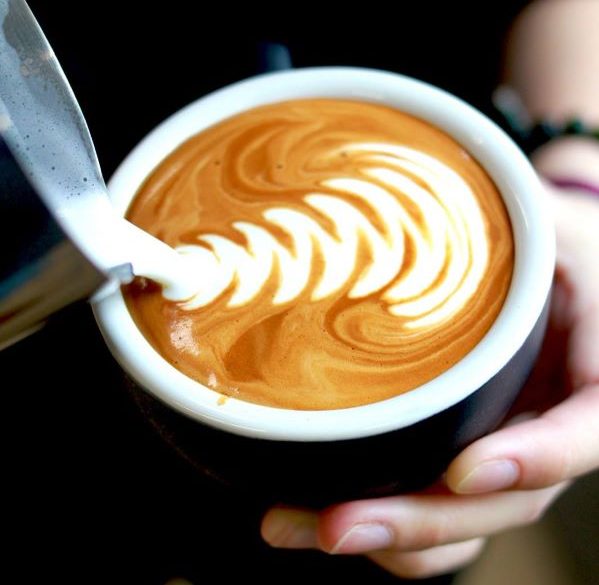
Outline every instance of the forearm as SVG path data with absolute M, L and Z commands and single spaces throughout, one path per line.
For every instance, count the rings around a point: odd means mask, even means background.
M 508 39 L 506 52 L 504 81 L 516 90 L 532 120 L 546 120 L 560 124 L 576 117 L 590 127 L 599 127 L 599 0 L 535 0 L 517 17 Z M 599 142 L 585 137 L 566 137 L 550 142 L 533 154 L 532 159 L 539 172 L 547 178 L 576 180 L 599 186 Z
M 508 39 L 505 63 L 505 81 L 517 91 L 531 117 L 535 120 L 544 119 L 559 123 L 563 123 L 574 117 L 593 127 L 599 127 L 599 2 L 595 0 L 536 0 L 529 5 L 516 20 Z

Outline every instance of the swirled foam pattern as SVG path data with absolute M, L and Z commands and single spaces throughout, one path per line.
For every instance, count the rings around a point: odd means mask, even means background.
M 211 276 L 192 298 L 180 304 L 167 301 L 156 286 L 140 280 L 125 290 L 128 306 L 143 333 L 164 357 L 185 373 L 225 395 L 288 408 L 313 409 L 347 407 L 384 399 L 419 386 L 455 363 L 483 337 L 502 306 L 511 277 L 513 250 L 510 224 L 496 187 L 476 161 L 446 134 L 416 118 L 380 105 L 338 100 L 303 100 L 261 107 L 225 121 L 188 140 L 160 164 L 136 196 L 128 214 L 132 221 L 195 259 Z

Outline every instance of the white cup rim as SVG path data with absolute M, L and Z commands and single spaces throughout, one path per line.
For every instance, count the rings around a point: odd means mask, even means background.
M 325 441 L 357 438 L 389 432 L 418 422 L 450 407 L 472 394 L 504 367 L 523 344 L 538 320 L 549 295 L 553 277 L 555 253 L 554 232 L 539 179 L 524 155 L 500 128 L 465 102 L 433 86 L 396 73 L 351 67 L 318 67 L 264 74 L 233 84 L 197 100 L 173 115 L 148 134 L 124 160 L 109 182 L 109 191 L 116 207 L 123 214 L 131 198 L 151 170 L 169 153 L 190 136 L 220 120 L 257 105 L 297 98 L 322 97 L 353 99 L 387 104 L 427 120 L 448 132 L 480 161 L 502 192 L 512 222 L 516 251 L 513 279 L 504 306 L 494 324 L 478 345 L 459 362 L 436 378 L 416 389 L 377 403 L 336 410 L 304 411 L 275 408 L 227 398 L 182 374 L 157 353 L 136 327 L 118 289 L 94 302 L 94 313 L 108 346 L 125 371 L 154 396 L 187 416 L 219 429 L 254 438 L 294 441 Z

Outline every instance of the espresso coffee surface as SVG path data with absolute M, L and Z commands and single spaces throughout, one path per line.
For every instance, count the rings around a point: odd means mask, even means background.
M 299 409 L 336 409 L 376 402 L 410 390 L 436 377 L 466 355 L 489 330 L 504 302 L 512 275 L 513 245 L 510 222 L 496 186 L 474 158 L 444 132 L 419 119 L 384 106 L 355 101 L 314 99 L 284 102 L 253 109 L 208 128 L 181 145 L 154 170 L 134 198 L 127 218 L 172 246 L 212 267 L 203 287 L 189 300 L 180 304 L 164 299 L 159 286 L 140 278 L 124 289 L 127 305 L 138 327 L 158 352 L 179 370 L 223 395 L 272 406 Z

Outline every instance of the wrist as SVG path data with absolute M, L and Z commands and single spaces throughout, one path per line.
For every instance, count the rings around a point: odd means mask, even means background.
M 562 137 L 550 141 L 532 154 L 531 159 L 533 164 L 541 176 L 558 188 L 578 191 L 599 196 L 599 141 L 583 137 Z

